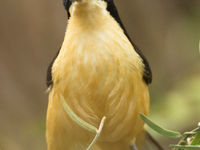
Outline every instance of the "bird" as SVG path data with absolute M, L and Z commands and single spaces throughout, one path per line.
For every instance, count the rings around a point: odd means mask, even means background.
M 107 116 L 101 134 L 91 150 L 160 150 L 159 146 L 147 133 L 144 128 L 144 123 L 140 117 L 140 114 L 148 115 L 150 99 L 148 86 L 152 81 L 152 74 L 150 66 L 146 58 L 129 36 L 121 20 L 115 4 L 113 0 L 62 0 L 67 13 L 67 27 L 62 45 L 57 54 L 50 64 L 47 70 L 47 78 L 46 82 L 49 90 L 49 98 L 46 123 L 46 128 L 47 150 L 86 150 L 93 138 L 94 134 L 84 129 L 73 120 L 69 116 L 64 109 L 62 104 L 60 95 L 62 95 L 65 101 L 76 115 L 83 120 L 94 127 L 98 127 L 101 122 L 102 117 Z

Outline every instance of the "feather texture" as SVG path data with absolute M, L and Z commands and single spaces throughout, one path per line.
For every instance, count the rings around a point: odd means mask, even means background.
M 85 150 L 91 141 L 94 135 L 83 129 L 70 119 L 63 109 L 59 95 L 62 94 L 70 107 L 78 116 L 87 122 L 97 127 L 103 116 L 107 117 L 102 133 L 93 150 L 129 150 L 129 145 L 135 142 L 143 129 L 143 123 L 138 113 L 148 114 L 149 100 L 149 95 L 148 88 L 143 79 L 144 65 L 141 58 L 137 53 L 119 25 L 110 15 L 106 8 L 106 3 L 102 1 L 90 0 L 86 0 L 81 3 L 74 2 L 70 9 L 71 13 L 64 41 L 60 51 L 52 67 L 52 76 L 54 85 L 50 93 L 47 117 L 47 136 L 48 150 Z

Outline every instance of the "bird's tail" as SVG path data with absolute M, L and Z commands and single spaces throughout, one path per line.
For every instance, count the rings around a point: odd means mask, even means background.
M 160 145 L 148 132 L 144 131 L 143 137 L 139 139 L 140 140 L 136 142 L 137 148 L 138 146 L 138 150 L 164 150 Z

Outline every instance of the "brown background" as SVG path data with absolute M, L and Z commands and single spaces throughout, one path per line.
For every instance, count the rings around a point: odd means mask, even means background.
M 0 4 L 0 150 L 43 150 L 46 148 L 45 141 L 45 119 L 47 104 L 47 95 L 45 92 L 46 88 L 45 83 L 46 71 L 48 64 L 56 53 L 62 42 L 67 22 L 67 16 L 62 4 L 61 0 L 2 0 Z M 150 62 L 153 72 L 154 77 L 153 83 L 150 87 L 152 103 L 151 112 L 154 119 L 162 124 L 166 127 L 170 127 L 174 129 L 178 129 L 182 131 L 186 129 L 194 128 L 200 118 L 197 110 L 200 109 L 199 99 L 200 94 L 194 90 L 198 91 L 200 75 L 199 52 L 198 47 L 200 36 L 200 0 L 115 0 L 122 19 L 130 35 L 143 52 Z M 185 101 L 178 101 L 177 94 L 181 96 L 189 91 L 188 95 L 196 100 L 184 103 Z M 168 139 L 154 135 L 160 140 L 163 145 L 167 146 L 170 141 Z M 173 98 L 174 111 L 169 113 L 168 103 Z M 177 118 L 183 118 L 181 121 L 186 124 L 176 123 Z M 189 115 L 182 109 L 189 110 L 194 110 Z M 168 95 L 175 94 L 175 98 Z M 181 107 L 183 103 L 186 108 Z M 188 84 L 192 87 L 188 89 Z M 176 101 L 181 102 L 176 105 Z M 165 107 L 167 109 L 164 114 Z M 181 89 L 184 85 L 184 90 Z M 176 114 L 181 116 L 173 115 Z M 173 120 L 173 122 L 168 121 Z

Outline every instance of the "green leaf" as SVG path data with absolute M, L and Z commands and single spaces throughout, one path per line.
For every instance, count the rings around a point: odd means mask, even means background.
M 181 137 L 181 134 L 178 132 L 171 131 L 160 127 L 160 126 L 156 124 L 145 116 L 146 115 L 140 114 L 141 117 L 144 122 L 152 129 L 162 135 L 170 138 L 177 138 Z
M 200 149 L 200 145 L 170 145 L 171 148 L 182 149 L 196 149 L 194 150 L 198 149 L 199 150 Z
M 199 145 L 200 147 L 200 134 L 196 134 L 198 135 L 195 135 L 194 139 L 192 141 L 191 145 Z
M 61 99 L 64 109 L 71 119 L 74 121 L 83 128 L 91 132 L 96 133 L 97 133 L 98 129 L 90 124 L 86 122 L 76 115 L 71 109 L 66 102 L 63 96 L 61 94 Z

